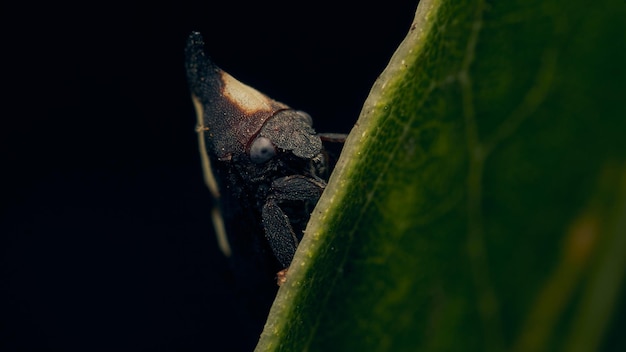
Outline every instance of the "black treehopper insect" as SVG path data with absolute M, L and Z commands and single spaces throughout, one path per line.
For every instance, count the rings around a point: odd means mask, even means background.
M 231 258 L 236 271 L 244 271 L 245 280 L 253 281 L 251 288 L 277 277 L 279 286 L 284 282 L 286 274 L 311 213 L 325 187 L 332 166 L 327 151 L 326 143 L 342 143 L 346 136 L 342 134 L 317 134 L 312 126 L 312 119 L 307 113 L 293 109 L 241 83 L 215 65 L 205 53 L 202 36 L 194 31 L 189 37 L 186 49 L 186 72 L 198 121 L 197 129 L 205 179 L 215 201 L 212 218 L 220 247 L 224 254 Z

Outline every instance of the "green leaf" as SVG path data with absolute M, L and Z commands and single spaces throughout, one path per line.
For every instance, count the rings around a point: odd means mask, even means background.
M 626 247 L 626 4 L 622 1 L 585 2 L 556 0 L 499 2 L 426 0 L 419 3 L 413 26 L 370 93 L 327 188 L 315 210 L 289 272 L 287 283 L 280 289 L 256 350 L 263 351 L 444 351 L 452 350 L 475 351 L 593 351 L 626 346 L 622 328 L 626 320 L 625 277 Z

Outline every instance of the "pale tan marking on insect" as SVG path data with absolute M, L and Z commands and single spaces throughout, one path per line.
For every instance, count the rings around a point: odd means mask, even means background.
M 198 141 L 204 178 L 204 180 L 211 193 L 215 199 L 219 199 L 220 197 L 219 189 L 211 168 L 210 160 L 207 152 L 204 134 L 208 128 L 204 124 L 203 116 L 204 114 L 202 105 L 199 99 L 194 95 L 192 95 L 192 99 L 195 109 L 197 117 L 197 124 L 196 131 L 198 134 Z
M 224 84 L 222 94 L 236 106 L 248 115 L 250 115 L 260 111 L 272 111 L 272 100 L 257 90 L 240 82 L 226 72 L 222 71 L 221 76 L 223 84 Z
M 226 257 L 230 257 L 232 252 L 230 246 L 226 232 L 222 214 L 220 209 L 216 204 L 212 210 L 211 214 L 218 243 L 220 249 Z
M 211 212 L 211 216 L 215 231 L 219 248 L 223 252 L 225 256 L 229 257 L 232 253 L 227 237 L 223 219 L 218 203 L 220 196 L 218 185 L 212 170 L 209 156 L 208 156 L 204 134 L 209 129 L 203 123 L 203 116 L 204 114 L 202 105 L 199 99 L 194 95 L 192 95 L 192 100 L 196 111 L 197 119 L 197 124 L 196 131 L 198 134 L 198 140 L 201 158 L 204 180 L 212 195 L 216 201 Z

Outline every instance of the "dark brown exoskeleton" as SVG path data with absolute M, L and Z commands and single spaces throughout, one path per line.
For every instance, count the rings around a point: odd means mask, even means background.
M 343 142 L 344 134 L 317 134 L 312 127 L 312 119 L 308 114 L 271 99 L 254 89 L 241 83 L 215 65 L 205 54 L 202 36 L 194 32 L 189 37 L 186 50 L 186 64 L 187 76 L 197 114 L 199 142 L 206 182 L 215 200 L 212 217 L 221 250 L 233 258 L 238 270 L 248 271 L 246 280 L 267 280 L 268 273 L 282 284 L 311 213 L 325 187 L 331 166 L 323 143 Z

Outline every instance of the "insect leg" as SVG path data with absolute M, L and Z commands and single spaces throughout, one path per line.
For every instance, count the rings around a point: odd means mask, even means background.
M 280 207 L 276 204 L 275 200 L 270 198 L 265 204 L 262 209 L 262 219 L 265 235 L 275 256 L 283 268 L 287 268 L 290 264 L 297 247 L 298 241 L 287 216 Z
M 323 143 L 324 142 L 337 143 L 341 143 L 343 144 L 346 140 L 348 135 L 347 134 L 335 133 L 318 133 L 317 135 L 319 136 Z
M 314 178 L 301 175 L 293 175 L 291 176 L 282 177 L 273 181 L 271 187 L 271 197 L 275 199 L 280 203 L 282 201 L 317 201 L 319 198 L 326 185 L 324 181 L 318 178 Z
M 275 256 L 283 267 L 287 268 L 290 264 L 298 244 L 298 240 L 294 232 L 288 217 L 280 206 L 281 203 L 287 201 L 311 201 L 316 202 L 319 198 L 325 186 L 323 181 L 299 175 L 295 175 L 279 178 L 272 183 L 271 192 L 262 210 L 262 216 L 265 235 L 273 251 Z

